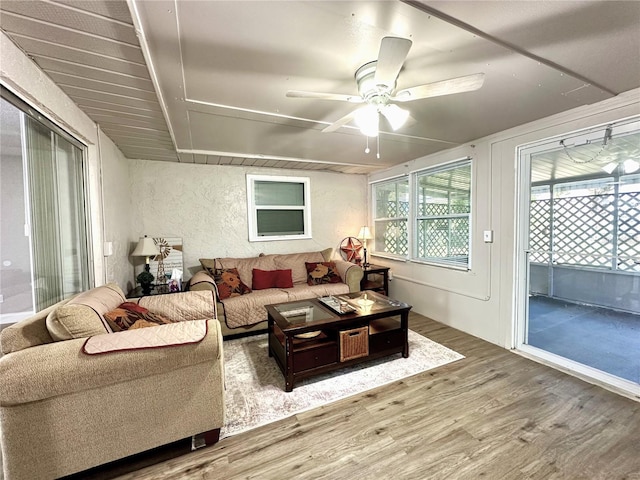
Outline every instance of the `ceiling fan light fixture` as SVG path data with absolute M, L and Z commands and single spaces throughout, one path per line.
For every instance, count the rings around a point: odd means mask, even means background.
M 355 123 L 363 134 L 369 137 L 374 137 L 378 136 L 379 122 L 378 109 L 372 105 L 368 105 L 362 108 L 361 108 L 355 112 Z
M 386 105 L 381 111 L 381 112 L 389 122 L 393 130 L 395 131 L 402 127 L 408 119 L 410 114 L 408 110 L 403 109 L 394 104 Z

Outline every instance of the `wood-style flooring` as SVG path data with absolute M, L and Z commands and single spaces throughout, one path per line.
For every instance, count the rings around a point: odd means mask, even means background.
M 640 479 L 640 403 L 588 383 L 416 314 L 410 316 L 410 328 L 464 355 L 464 359 L 424 373 L 221 441 L 216 445 L 118 477 L 122 479 L 392 479 Z M 99 477 L 104 478 L 116 472 L 104 471 Z

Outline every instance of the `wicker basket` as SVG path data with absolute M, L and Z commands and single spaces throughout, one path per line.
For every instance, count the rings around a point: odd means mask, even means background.
M 347 361 L 353 359 L 367 356 L 369 353 L 369 342 L 368 327 L 364 326 L 359 328 L 341 331 L 339 332 L 340 346 L 340 362 Z

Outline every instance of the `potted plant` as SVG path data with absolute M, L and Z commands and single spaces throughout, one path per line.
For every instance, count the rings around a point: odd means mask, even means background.
M 147 271 L 142 271 L 136 278 L 140 284 L 144 295 L 149 295 L 151 290 L 152 284 L 154 277 L 151 273 Z

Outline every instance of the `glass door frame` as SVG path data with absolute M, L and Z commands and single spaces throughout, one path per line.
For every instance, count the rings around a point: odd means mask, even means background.
M 531 186 L 531 166 L 532 156 L 543 152 L 558 149 L 561 140 L 569 140 L 577 146 L 588 142 L 601 142 L 607 127 L 613 127 L 616 134 L 638 129 L 638 116 L 631 119 L 623 119 L 571 132 L 518 146 L 516 150 L 516 199 L 514 279 L 515 299 L 513 310 L 513 330 L 512 349 L 517 353 L 534 360 L 622 394 L 636 399 L 640 397 L 640 384 L 620 378 L 594 368 L 530 345 L 526 343 L 528 330 L 529 308 L 529 284 L 530 280 L 529 243 Z

